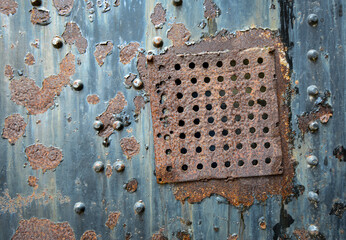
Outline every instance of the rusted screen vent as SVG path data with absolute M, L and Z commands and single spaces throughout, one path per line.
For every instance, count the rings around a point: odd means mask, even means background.
M 220 179 L 282 174 L 281 163 L 282 159 L 281 140 L 278 124 L 279 120 L 274 54 L 269 53 L 267 48 L 252 48 L 241 51 L 208 53 L 167 56 L 163 55 L 155 56 L 153 64 L 148 64 L 151 82 L 151 105 L 155 146 L 156 172 L 158 183 L 178 182 L 208 179 Z

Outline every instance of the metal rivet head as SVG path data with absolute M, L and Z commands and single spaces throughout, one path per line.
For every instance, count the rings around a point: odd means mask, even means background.
M 83 88 L 83 82 L 80 80 L 75 80 L 72 85 L 73 89 L 79 91 Z
M 163 41 L 161 37 L 157 36 L 158 37 L 154 37 L 153 42 L 153 46 L 158 48 L 161 47 L 162 47 L 163 43 Z
M 144 212 L 145 208 L 144 202 L 141 200 L 137 201 L 134 205 L 134 209 L 136 214 L 140 214 Z
M 319 92 L 317 86 L 313 85 L 311 85 L 307 88 L 307 91 L 308 95 L 313 96 L 319 95 L 318 94 Z
M 117 120 L 115 121 L 114 121 L 112 126 L 113 126 L 114 129 L 119 131 L 120 130 L 123 128 L 123 123 L 121 121 Z
M 316 121 L 312 121 L 314 122 L 310 122 L 309 125 L 309 130 L 312 132 L 314 132 L 318 130 L 319 128 L 318 122 Z
M 319 235 L 319 231 L 318 227 L 314 225 L 310 225 L 308 228 L 308 232 L 310 236 L 317 236 Z
M 143 86 L 143 82 L 138 78 L 136 78 L 136 79 L 132 81 L 132 85 L 135 86 L 133 87 L 138 89 L 141 88 Z
M 98 120 L 94 122 L 93 125 L 94 129 L 97 130 L 101 130 L 103 127 L 104 126 L 102 122 Z
M 102 172 L 104 170 L 104 166 L 103 162 L 99 161 L 96 161 L 93 165 L 93 170 L 94 168 L 95 172 Z
M 312 191 L 311 190 L 308 194 L 308 200 L 315 203 L 319 202 L 319 197 L 317 193 Z
M 33 6 L 41 6 L 42 2 L 41 0 L 31 0 L 32 7 Z
M 262 217 L 258 219 L 259 227 L 263 230 L 267 229 L 266 228 L 266 222 L 264 217 Z
M 174 6 L 178 6 L 182 5 L 183 1 L 181 0 L 173 0 L 172 2 Z
M 57 48 L 61 48 L 63 45 L 63 41 L 61 37 L 57 36 L 55 36 L 52 40 L 52 42 L 51 42 L 54 47 Z
M 114 164 L 113 167 L 117 172 L 121 172 L 124 171 L 125 167 L 125 166 L 124 162 L 118 159 Z
M 146 58 L 148 62 L 152 62 L 153 60 L 153 55 L 149 54 L 151 55 L 147 55 Z
M 78 214 L 80 214 L 84 212 L 85 210 L 85 204 L 81 202 L 77 202 L 74 206 L 74 211 Z
M 316 14 L 310 14 L 307 19 L 309 25 L 314 27 L 317 26 L 318 22 L 318 18 Z
M 102 143 L 104 147 L 108 147 L 110 144 L 110 140 L 108 138 L 104 138 L 103 142 Z
M 307 157 L 307 163 L 312 166 L 314 166 L 318 165 L 318 160 L 316 156 L 312 155 L 311 155 Z
M 318 51 L 317 51 L 313 49 L 312 49 L 308 51 L 307 54 L 308 59 L 312 61 L 317 61 L 319 55 Z

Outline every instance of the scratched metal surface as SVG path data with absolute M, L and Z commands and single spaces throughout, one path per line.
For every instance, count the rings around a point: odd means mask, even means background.
M 123 239 L 130 234 L 133 239 L 148 239 L 162 228 L 162 233 L 169 239 L 182 239 L 182 232 L 189 234 L 192 239 L 226 239 L 234 233 L 240 239 L 299 239 L 303 239 L 309 226 L 314 223 L 321 231 L 316 239 L 345 239 L 346 216 L 331 214 L 334 203 L 346 203 L 344 183 L 346 174 L 345 162 L 332 155 L 335 148 L 346 144 L 345 127 L 345 59 L 346 31 L 344 14 L 346 10 L 342 0 L 298 1 L 289 0 L 225 1 L 214 0 L 221 10 L 220 16 L 209 22 L 203 17 L 203 1 L 184 1 L 183 6 L 175 8 L 170 1 L 160 1 L 167 12 L 167 20 L 162 29 L 155 30 L 149 16 L 154 11 L 155 1 L 120 1 L 120 5 L 105 13 L 95 3 L 94 21 L 90 23 L 85 1 L 75 1 L 70 16 L 59 16 L 51 1 L 43 1 L 43 6 L 50 11 L 51 23 L 46 26 L 33 25 L 30 21 L 30 1 L 18 1 L 17 13 L 9 16 L 0 13 L 0 70 L 0 125 L 2 130 L 6 116 L 16 113 L 22 114 L 27 125 L 24 137 L 20 137 L 14 145 L 10 145 L 7 139 L 0 139 L 0 239 L 10 239 L 15 233 L 20 220 L 33 218 L 49 219 L 53 222 L 68 222 L 73 230 L 73 237 L 78 240 L 86 230 L 93 230 L 104 239 Z M 158 185 L 154 173 L 154 154 L 150 107 L 148 102 L 135 123 L 133 115 L 135 109 L 133 98 L 141 93 L 123 86 L 124 76 L 131 72 L 137 74 L 135 59 L 125 66 L 119 62 L 119 50 L 117 46 L 134 41 L 139 42 L 142 49 L 153 50 L 152 41 L 153 36 L 162 36 L 165 47 L 171 45 L 165 34 L 173 22 L 183 23 L 191 33 L 190 41 L 197 41 L 203 33 L 211 35 L 224 28 L 230 31 L 245 30 L 251 27 L 280 29 L 280 35 L 288 46 L 288 55 L 292 75 L 291 79 L 293 91 L 291 104 L 292 116 L 292 129 L 295 133 L 292 153 L 297 164 L 294 182 L 296 195 L 284 202 L 279 195 L 270 197 L 264 202 L 258 202 L 247 208 L 230 206 L 222 197 L 212 196 L 197 204 L 181 203 L 175 199 L 172 185 Z M 8 78 L 4 76 L 5 65 L 10 65 L 15 69 L 14 78 L 19 78 L 17 69 L 41 86 L 44 78 L 59 73 L 59 64 L 69 50 L 80 60 L 82 65 L 76 65 L 76 72 L 70 79 L 81 79 L 85 85 L 82 91 L 73 91 L 68 85 L 55 100 L 55 107 L 40 115 L 27 115 L 27 110 L 10 100 L 11 96 Z M 131 125 L 111 135 L 109 148 L 105 148 L 93 127 L 94 118 L 106 110 L 107 102 L 118 93 L 122 91 L 128 103 L 124 110 L 130 117 Z M 310 101 L 306 88 L 313 84 L 319 88 L 321 98 L 326 89 L 330 91 L 329 102 L 333 109 L 333 115 L 327 124 L 320 124 L 317 133 L 306 133 L 303 138 L 297 124 L 297 116 L 312 109 L 314 101 Z M 63 161 L 52 171 L 33 170 L 28 163 L 24 152 L 25 148 L 36 143 L 57 147 L 63 151 Z M 68 21 L 77 23 L 89 44 L 85 54 L 80 54 L 75 45 L 64 44 L 63 48 L 57 50 L 50 45 L 53 36 L 62 34 Z M 113 172 L 109 178 L 104 173 L 97 173 L 91 168 L 96 160 L 112 165 L 116 159 L 122 159 L 126 166 L 124 173 Z M 114 43 L 113 53 L 106 57 L 104 65 L 100 68 L 93 55 L 96 44 L 108 40 Z M 127 160 L 121 149 L 120 139 L 134 136 L 140 144 L 140 153 Z M 121 212 L 117 224 L 113 230 L 105 225 L 110 212 Z M 139 188 L 133 193 L 127 192 L 122 185 L 132 178 L 137 178 Z M 316 27 L 307 25 L 307 16 L 311 13 L 316 13 L 320 21 Z M 138 200 L 143 200 L 146 207 L 142 215 L 135 214 L 133 207 Z M 320 164 L 312 168 L 306 163 L 306 157 L 311 154 L 317 155 Z M 73 210 L 74 204 L 80 201 L 85 203 L 86 211 L 79 216 Z M 311 49 L 319 50 L 319 59 L 312 63 L 305 54 Z M 86 98 L 90 94 L 97 94 L 100 98 L 100 103 L 96 105 L 87 104 Z M 310 191 L 318 191 L 319 203 L 314 205 L 307 199 Z M 30 66 L 24 64 L 24 59 L 28 51 L 34 55 L 36 63 Z M 30 187 L 27 182 L 29 176 L 38 177 L 37 188 Z M 258 221 L 263 216 L 265 220 L 266 230 L 261 229 Z M 40 48 L 36 49 L 29 44 L 39 38 Z M 203 19 L 207 25 L 204 29 L 198 27 Z

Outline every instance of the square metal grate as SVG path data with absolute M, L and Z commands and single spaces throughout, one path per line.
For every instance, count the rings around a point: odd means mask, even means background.
M 267 48 L 253 48 L 240 51 L 228 51 L 208 53 L 176 55 L 172 54 L 155 56 L 153 64 L 148 64 L 150 83 L 151 107 L 154 133 L 156 172 L 157 180 L 162 183 L 190 181 L 208 179 L 221 179 L 282 174 L 281 162 L 282 158 L 281 139 L 279 129 L 279 119 L 276 78 L 275 71 L 275 55 L 269 52 Z

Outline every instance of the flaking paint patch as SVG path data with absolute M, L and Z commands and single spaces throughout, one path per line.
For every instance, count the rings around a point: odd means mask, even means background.
M 99 103 L 100 101 L 100 97 L 99 99 L 98 95 L 94 94 L 92 95 L 88 95 L 87 98 L 87 102 L 90 104 L 94 105 Z
M 29 186 L 35 188 L 39 187 L 38 186 L 37 181 L 38 183 L 38 179 L 34 176 L 29 176 L 28 178 L 28 182 L 27 180 Z
M 83 36 L 79 27 L 75 22 L 67 22 L 65 26 L 65 30 L 62 36 L 67 44 L 71 45 L 75 44 L 80 54 L 84 54 L 86 51 L 88 44 L 87 39 L 83 37 Z
M 13 69 L 10 65 L 6 65 L 5 67 L 4 74 L 6 77 L 10 79 L 10 80 L 14 78 L 14 73 Z
M 51 147 L 47 147 L 41 144 L 37 144 L 29 146 L 25 149 L 25 153 L 31 166 L 33 170 L 41 169 L 44 174 L 47 170 L 51 170 L 56 168 L 61 162 L 63 158 L 63 154 L 61 150 L 55 147 L 49 146 Z
M 217 17 L 221 14 L 221 11 L 219 7 L 215 4 L 213 0 L 204 0 L 204 4 L 203 2 L 204 8 L 204 17 L 207 19 L 213 19 Z
M 27 54 L 24 61 L 26 65 L 34 65 L 35 63 L 35 59 L 32 53 L 27 53 Z
M 133 58 L 135 58 L 140 46 L 141 45 L 137 42 L 131 42 L 127 45 L 122 47 L 120 47 L 120 62 L 124 64 L 129 64 Z
M 129 160 L 134 156 L 138 154 L 139 154 L 140 150 L 140 146 L 135 137 L 132 137 L 128 138 L 122 138 L 120 142 L 121 147 L 124 154 Z
M 105 224 L 106 226 L 112 230 L 114 229 L 114 228 L 117 224 L 119 218 L 121 214 L 120 212 L 110 212 L 108 216 L 108 218 Z
M 159 231 L 153 234 L 151 240 L 168 240 L 168 239 L 164 234 L 164 228 L 160 228 Z
M 135 116 L 136 116 L 140 115 L 141 111 L 141 109 L 144 109 L 145 105 L 145 101 L 143 97 L 141 96 L 136 96 L 133 100 L 135 107 Z
M 167 38 L 171 40 L 173 42 L 173 46 L 175 46 L 184 45 L 190 38 L 191 34 L 188 30 L 183 23 L 174 23 L 167 33 Z
M 105 58 L 112 53 L 113 45 L 112 41 L 105 41 L 107 42 L 98 43 L 96 46 L 94 54 L 96 60 L 99 66 L 102 66 L 104 63 Z
M 12 0 L 1 0 L 0 3 L 0 13 L 4 14 L 8 16 L 10 15 L 14 15 L 16 12 L 18 7 L 18 3 L 16 1 Z
M 319 120 L 324 124 L 328 122 L 330 117 L 332 117 L 333 113 L 333 111 L 332 107 L 326 104 L 322 104 L 322 105 L 318 107 L 319 108 L 311 112 L 305 113 L 300 116 L 298 116 L 298 126 L 302 133 L 303 134 L 304 134 L 309 131 L 309 124 L 314 121 Z
M 96 235 L 95 231 L 91 230 L 88 230 L 84 232 L 80 239 L 81 240 L 97 240 L 97 233 Z
M 4 128 L 2 133 L 2 137 L 8 140 L 10 144 L 15 144 L 15 143 L 20 137 L 24 135 L 25 131 L 27 125 L 23 117 L 19 114 L 13 114 L 9 116 L 8 116 L 5 120 Z
M 126 88 L 131 88 L 132 86 L 132 82 L 135 78 L 136 80 L 137 75 L 132 73 L 130 73 L 124 77 L 124 84 Z
M 162 28 L 163 26 L 166 21 L 166 10 L 163 8 L 161 3 L 157 3 L 154 8 L 154 12 L 150 15 L 151 21 L 154 24 L 155 28 Z
M 66 16 L 64 15 L 69 15 L 73 7 L 74 1 L 75 0 L 53 0 L 53 4 L 54 6 L 57 10 L 59 15 Z
M 31 13 L 30 20 L 32 23 L 33 24 L 42 25 L 46 25 L 50 24 L 50 14 L 48 10 L 44 9 L 33 8 L 30 12 Z

